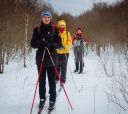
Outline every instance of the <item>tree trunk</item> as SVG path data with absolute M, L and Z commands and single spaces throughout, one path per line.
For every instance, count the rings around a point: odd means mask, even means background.
M 0 63 L 0 74 L 4 73 L 2 71 L 2 65 Z
M 0 73 L 1 75 L 4 71 L 4 59 L 5 55 L 4 52 L 2 56 L 1 54 L 0 61 Z
M 23 51 L 24 55 L 23 53 L 24 57 L 24 67 L 28 66 L 26 64 L 26 54 L 27 46 L 28 34 L 28 18 L 29 16 L 27 12 L 25 15 L 25 36 L 24 49 L 24 53 Z

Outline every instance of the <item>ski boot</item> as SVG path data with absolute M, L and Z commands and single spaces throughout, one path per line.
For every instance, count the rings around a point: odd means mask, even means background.
M 78 74 L 84 73 L 83 72 L 83 62 L 80 62 L 80 70 Z
M 39 108 L 42 109 L 44 107 L 46 99 L 40 99 L 40 101 Z
M 78 72 L 79 68 L 79 62 L 77 62 L 75 63 L 76 69 L 73 71 L 75 72 L 73 73 Z
M 50 100 L 49 107 L 49 111 L 52 111 L 55 107 L 55 102 L 51 101 Z

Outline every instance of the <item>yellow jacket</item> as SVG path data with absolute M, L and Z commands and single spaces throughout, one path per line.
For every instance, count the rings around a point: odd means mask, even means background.
M 61 33 L 60 31 L 59 33 L 61 37 L 62 45 L 66 48 L 58 50 L 57 51 L 58 54 L 62 54 L 69 53 L 71 42 L 72 42 L 70 33 L 66 31 L 66 22 L 63 20 L 62 20 L 58 22 L 58 29 L 61 23 L 62 25 L 62 22 L 65 26 L 65 28 L 63 32 Z

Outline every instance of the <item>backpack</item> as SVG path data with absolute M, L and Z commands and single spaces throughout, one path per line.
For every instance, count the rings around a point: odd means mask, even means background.
M 55 32 L 55 26 L 52 22 L 52 31 L 54 35 Z M 40 33 L 40 26 L 39 24 L 37 29 L 38 33 Z

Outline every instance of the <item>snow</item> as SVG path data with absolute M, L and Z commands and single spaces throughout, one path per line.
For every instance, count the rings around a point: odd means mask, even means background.
M 65 85 L 66 90 L 70 100 L 73 107 L 72 111 L 68 103 L 64 93 L 63 89 L 57 98 L 55 110 L 51 113 L 56 114 L 127 114 L 128 112 L 125 112 L 114 106 L 114 104 L 110 103 L 105 92 L 107 89 L 107 85 L 109 81 L 108 77 L 98 69 L 99 65 L 99 57 L 94 54 L 96 53 L 90 52 L 84 59 L 85 65 L 84 69 L 84 73 L 82 74 L 73 73 L 74 69 L 75 69 L 74 58 L 74 56 L 72 52 L 72 50 L 69 58 L 67 76 L 67 81 Z M 0 74 L 0 114 L 30 114 L 30 110 L 32 102 L 34 92 L 37 78 L 37 69 L 35 63 L 35 53 L 32 53 L 30 57 L 28 57 L 27 64 L 27 68 L 23 68 L 23 65 L 21 60 L 19 63 L 13 62 L 6 66 L 4 74 Z M 33 110 L 33 114 L 37 114 L 39 100 L 38 89 Z M 42 114 L 47 114 L 48 106 L 48 98 L 47 101 L 43 111 Z M 75 81 L 76 87 L 75 87 L 73 82 L 72 75 Z M 48 92 L 48 83 L 47 85 L 47 94 Z M 57 87 L 58 89 L 58 84 Z

